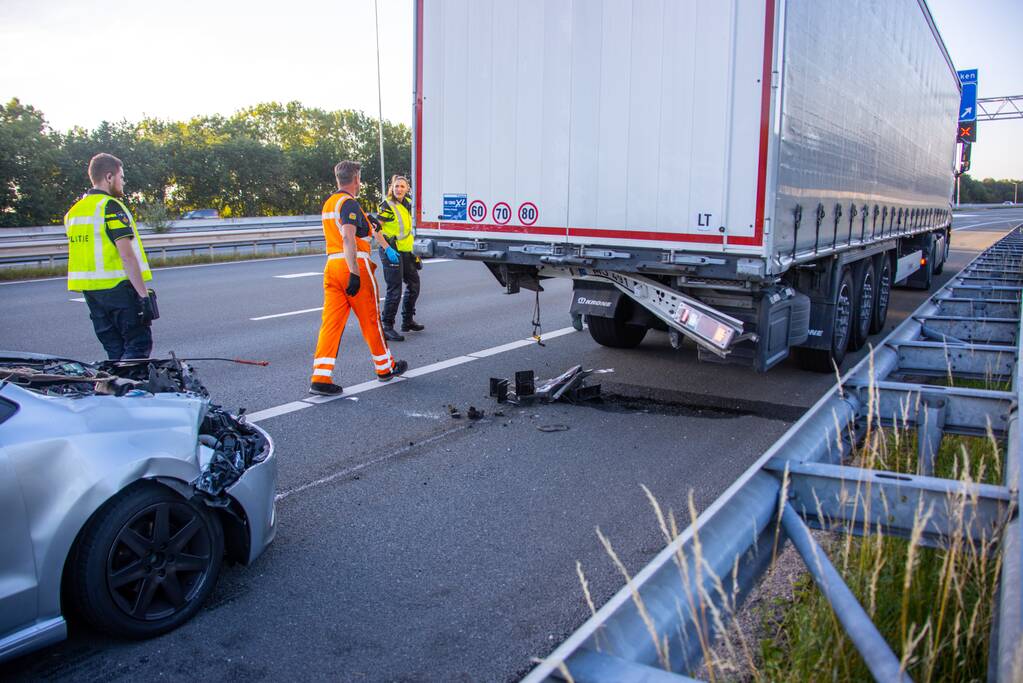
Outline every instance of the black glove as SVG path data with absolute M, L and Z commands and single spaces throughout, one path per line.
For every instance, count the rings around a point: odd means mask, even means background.
M 351 297 L 355 296 L 359 292 L 361 284 L 360 275 L 350 272 L 348 284 L 345 290 L 345 294 Z
M 151 298 L 148 296 L 139 298 L 139 311 L 138 313 L 141 324 L 146 326 L 150 325 L 157 316 L 155 313 L 153 302 Z

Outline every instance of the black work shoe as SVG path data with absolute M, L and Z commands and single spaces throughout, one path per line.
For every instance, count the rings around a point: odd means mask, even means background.
M 329 382 L 311 382 L 309 390 L 309 393 L 318 395 L 329 396 L 333 396 L 340 395 L 343 391 L 342 386 Z
M 393 325 L 386 325 L 382 326 L 384 338 L 389 341 L 404 341 L 405 337 L 399 333 L 394 329 Z
M 425 326 L 421 324 L 410 318 L 411 319 L 404 320 L 401 326 L 401 331 L 404 332 L 414 331 L 417 332 L 425 330 Z
M 397 360 L 392 370 L 387 373 L 382 375 L 378 375 L 377 379 L 382 382 L 388 381 L 394 377 L 401 375 L 408 370 L 408 361 L 401 360 Z

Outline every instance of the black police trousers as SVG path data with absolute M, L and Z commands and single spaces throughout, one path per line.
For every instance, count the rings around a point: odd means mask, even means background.
M 95 332 L 110 360 L 141 358 L 149 358 L 152 350 L 153 342 L 150 324 L 143 324 L 139 314 L 141 309 L 140 299 L 130 282 L 126 280 L 109 289 L 82 292 L 88 306 Z
M 399 252 L 400 259 L 398 264 L 393 264 L 387 259 L 384 250 L 380 250 L 380 254 L 386 287 L 385 301 L 381 317 L 382 324 L 393 327 L 398 310 L 400 300 L 403 321 L 409 321 L 414 317 L 416 303 L 420 290 L 420 276 L 415 266 L 416 257 L 410 252 Z M 404 296 L 401 295 L 404 282 Z

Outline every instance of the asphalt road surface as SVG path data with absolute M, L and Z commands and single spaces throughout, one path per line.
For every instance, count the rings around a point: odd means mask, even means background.
M 501 681 L 519 678 L 589 616 L 575 567 L 578 561 L 599 607 L 623 582 L 594 534 L 599 526 L 632 574 L 664 546 L 642 484 L 687 525 L 689 493 L 700 510 L 708 505 L 829 387 L 834 378 L 801 371 L 790 361 L 762 376 L 738 367 L 697 363 L 695 349 L 672 350 L 665 333 L 652 332 L 636 351 L 607 350 L 568 326 L 569 282 L 551 282 L 540 298 L 545 347 L 530 343 L 533 293 L 506 296 L 482 264 L 451 261 L 427 262 L 418 318 L 427 328 L 391 349 L 413 367 L 408 378 L 380 385 L 353 319 L 344 335 L 336 379 L 347 388 L 343 398 L 319 403 L 305 401 L 319 319 L 321 256 L 260 261 L 163 269 L 154 273 L 163 317 L 155 323 L 156 355 L 174 351 L 180 358 L 218 356 L 270 360 L 267 368 L 212 362 L 196 363 L 215 400 L 232 409 L 246 407 L 276 439 L 280 463 L 278 539 L 253 566 L 226 568 L 210 603 L 194 620 L 172 633 L 147 642 L 113 641 L 72 623 L 70 640 L 0 667 L 4 680 L 269 680 L 311 678 L 352 681 Z M 54 353 L 87 360 L 102 357 L 83 303 L 58 280 L 0 285 L 0 348 Z M 498 407 L 488 396 L 488 379 L 532 368 L 541 377 L 553 376 L 576 364 L 615 371 L 601 377 L 606 399 L 601 406 Z M 951 259 L 939 284 L 1023 219 L 1023 210 L 997 210 L 957 215 Z M 922 291 L 896 290 L 885 334 L 925 299 Z M 486 411 L 481 421 L 452 418 L 449 405 L 465 414 L 470 405 Z M 553 433 L 537 427 L 563 425 Z

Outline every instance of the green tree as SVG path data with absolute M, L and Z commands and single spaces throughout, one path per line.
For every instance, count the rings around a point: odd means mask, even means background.
M 376 118 L 351 110 L 332 111 L 303 107 L 299 102 L 257 104 L 228 116 L 199 116 L 183 122 L 148 118 L 138 122 L 102 123 L 91 131 L 79 127 L 61 134 L 50 129 L 40 111 L 14 100 L 0 110 L 0 225 L 29 225 L 59 222 L 66 209 L 89 185 L 86 170 L 89 158 L 100 151 L 113 154 L 124 160 L 128 199 L 142 215 L 163 215 L 166 210 L 175 215 L 192 209 L 215 208 L 224 215 L 255 216 L 318 213 L 322 202 L 335 188 L 333 166 L 343 158 L 362 161 L 364 190 L 360 198 L 368 210 L 377 207 L 381 194 Z M 405 125 L 383 122 L 386 174 L 408 173 L 411 163 L 411 133 Z

